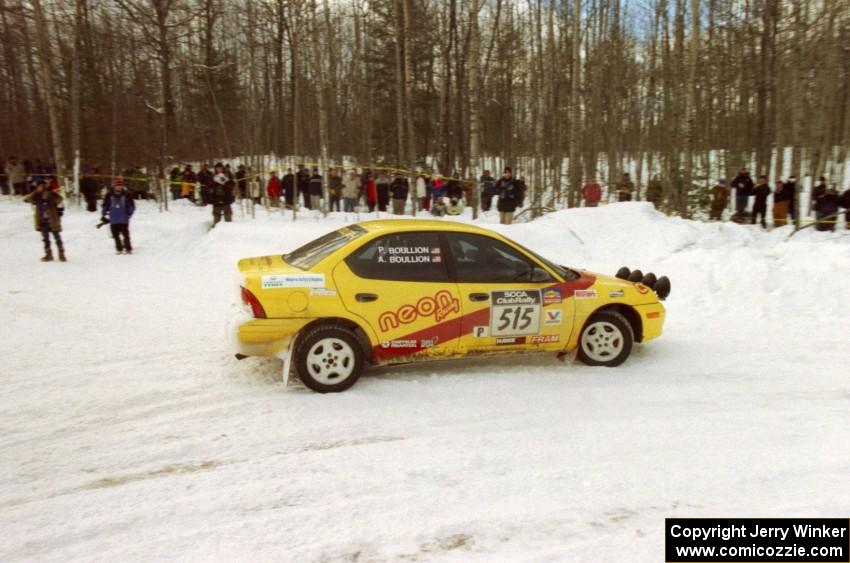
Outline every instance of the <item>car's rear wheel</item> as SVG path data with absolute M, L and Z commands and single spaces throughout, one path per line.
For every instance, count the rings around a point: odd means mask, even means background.
M 311 328 L 299 339 L 295 354 L 295 366 L 298 376 L 305 385 L 312 390 L 321 393 L 338 392 L 346 390 L 356 383 L 360 376 L 363 368 L 363 351 L 355 335 L 350 331 L 335 325 L 324 325 Z
M 591 316 L 585 325 L 579 338 L 579 359 L 587 365 L 613 367 L 622 364 L 629 356 L 634 340 L 633 330 L 627 319 L 617 311 L 599 311 Z

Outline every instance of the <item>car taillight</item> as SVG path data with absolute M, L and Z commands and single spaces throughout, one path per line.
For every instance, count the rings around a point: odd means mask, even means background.
M 266 318 L 266 314 L 262 305 L 253 293 L 244 287 L 241 287 L 241 294 L 243 302 L 250 305 L 254 317 L 264 319 Z

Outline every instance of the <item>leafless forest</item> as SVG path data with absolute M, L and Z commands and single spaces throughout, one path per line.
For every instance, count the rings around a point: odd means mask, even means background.
M 181 161 L 275 153 L 338 162 L 344 157 L 363 163 L 477 176 L 484 156 L 523 166 L 531 178 L 532 198 L 563 196 L 565 203 L 576 204 L 579 185 L 594 174 L 615 177 L 631 162 L 639 192 L 646 187 L 648 171 L 659 174 L 672 209 L 686 213 L 692 188 L 709 185 L 711 174 L 730 176 L 743 164 L 776 179 L 782 173 L 842 176 L 850 137 L 850 0 L 204 0 L 0 0 L 0 154 L 54 159 L 62 173 L 77 153 L 85 165 L 116 169 L 137 164 L 157 171 Z

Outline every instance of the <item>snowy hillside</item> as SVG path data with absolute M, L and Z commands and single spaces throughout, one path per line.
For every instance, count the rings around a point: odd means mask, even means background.
M 277 360 L 234 360 L 223 333 L 239 257 L 285 251 L 336 227 L 350 217 L 311 218 L 241 217 L 208 232 L 209 211 L 179 203 L 165 215 L 143 202 L 131 227 L 136 254 L 115 257 L 107 229 L 95 230 L 98 215 L 72 208 L 63 219 L 69 263 L 40 263 L 41 244 L 27 204 L 0 200 L 0 294 L 3 371 L 0 404 L 0 498 L 1 560 L 232 560 L 601 561 L 660 561 L 665 516 L 846 516 L 850 509 L 850 369 L 847 362 L 850 339 L 850 237 L 845 230 L 824 234 L 807 230 L 786 241 L 790 227 L 768 233 L 749 226 L 698 223 L 666 217 L 641 203 L 562 211 L 525 224 L 500 227 L 494 214 L 483 221 L 555 261 L 612 275 L 622 265 L 670 276 L 673 286 L 664 336 L 637 349 L 621 368 L 604 369 L 560 362 L 549 356 L 467 360 L 368 370 L 355 388 L 338 395 L 318 395 L 294 384 L 284 391 Z

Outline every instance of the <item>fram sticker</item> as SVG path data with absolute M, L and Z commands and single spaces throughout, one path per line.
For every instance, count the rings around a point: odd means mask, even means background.
M 622 290 L 616 290 L 614 291 L 609 291 L 608 294 L 610 298 L 616 298 L 623 297 L 624 295 L 624 291 Z
M 575 299 L 594 299 L 598 296 L 596 290 L 579 289 L 574 292 Z
M 562 311 L 557 309 L 547 310 L 546 309 L 545 314 L 544 325 L 561 325 L 562 319 Z
M 550 335 L 538 335 L 530 337 L 530 343 L 534 344 L 539 343 L 550 343 L 559 341 L 560 335 L 556 334 Z
M 552 288 L 543 290 L 543 305 L 558 304 L 562 303 L 562 296 L 560 288 Z
M 478 338 L 484 338 L 489 337 L 490 331 L 488 326 L 474 326 L 472 332 L 473 337 Z
M 325 278 L 324 274 L 274 274 L 262 276 L 262 289 L 289 288 L 324 288 L 325 284 Z

